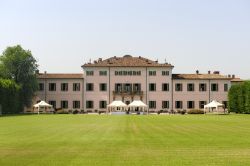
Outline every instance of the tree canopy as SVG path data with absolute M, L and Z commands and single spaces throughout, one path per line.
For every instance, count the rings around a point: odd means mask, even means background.
M 245 81 L 245 82 L 240 84 L 234 85 L 230 88 L 228 95 L 229 105 L 229 110 L 230 112 L 243 113 L 250 113 L 250 81 Z
M 34 94 L 38 87 L 37 84 L 36 73 L 38 66 L 36 59 L 32 56 L 32 54 L 30 50 L 25 50 L 19 45 L 15 46 L 6 48 L 0 57 L 0 78 L 7 79 L 9 79 L 15 82 L 20 88 L 19 93 L 20 93 L 19 97 L 19 101 L 21 104 L 23 109 L 24 105 L 25 106 L 29 107 L 32 101 L 32 98 Z
M 5 79 L 1 79 L 0 77 L 0 97 L 1 113 L 5 114 L 10 113 L 18 113 L 21 108 L 21 103 L 20 105 L 19 98 L 20 86 L 18 86 L 13 80 Z

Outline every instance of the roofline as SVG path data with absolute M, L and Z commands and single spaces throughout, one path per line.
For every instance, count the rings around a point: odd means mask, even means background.
M 84 66 L 87 64 L 85 64 L 80 67 L 84 68 L 83 67 L 122 67 L 120 68 L 125 67 L 129 67 L 127 68 L 136 67 L 158 67 L 156 68 L 163 67 L 174 68 L 174 66 L 172 65 L 165 66 L 163 65 L 165 64 L 159 64 L 162 65 L 164 66 L 159 66 L 158 65 L 156 66 L 119 66 L 121 65 L 117 66 L 119 65 L 115 66 L 117 65 L 112 65 L 112 64 L 109 66 L 110 65 L 102 66 L 95 65 L 97 66 L 94 65 L 96 64 L 89 64 L 92 66 L 88 66 L 88 63 L 87 66 Z
M 233 80 L 230 78 L 171 78 L 174 80 Z

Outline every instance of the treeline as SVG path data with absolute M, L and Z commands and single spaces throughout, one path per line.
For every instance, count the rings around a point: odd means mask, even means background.
M 25 50 L 19 45 L 11 47 L 7 47 L 0 56 L 0 111 L 4 114 L 14 114 L 18 113 L 23 112 L 24 107 L 30 107 L 31 105 L 34 94 L 38 87 L 36 76 L 37 67 L 38 67 L 36 61 L 29 50 Z
M 21 110 L 21 103 L 19 102 L 20 86 L 17 85 L 14 81 L 6 79 L 0 79 L 0 102 L 2 113 L 3 114 L 18 113 L 19 111 L 17 110 Z
M 230 112 L 241 113 L 250 114 L 250 81 L 245 81 L 245 82 L 240 84 L 234 85 L 230 88 L 228 95 L 229 105 L 228 104 L 229 110 Z

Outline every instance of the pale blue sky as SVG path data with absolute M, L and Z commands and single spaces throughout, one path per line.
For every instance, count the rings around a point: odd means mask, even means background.
M 193 73 L 198 69 L 202 72 L 218 70 L 223 74 L 235 74 L 243 78 L 250 78 L 250 0 L 108 0 L 104 1 L 98 0 L 70 0 L 66 1 L 54 0 L 0 0 L 0 50 L 1 52 L 8 46 L 20 44 L 26 49 L 30 49 L 40 65 L 40 71 L 57 72 L 82 72 L 80 66 L 91 59 L 106 58 L 113 56 L 121 56 L 128 54 L 135 56 L 142 56 L 162 62 L 166 61 L 171 63 L 175 66 L 174 73 Z

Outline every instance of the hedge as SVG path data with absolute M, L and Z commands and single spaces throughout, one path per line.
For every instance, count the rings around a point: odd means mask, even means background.
M 14 81 L 6 79 L 1 79 L 0 77 L 0 100 L 1 110 L 2 114 L 10 114 L 19 113 L 22 109 L 22 107 L 19 101 L 19 98 L 20 86 L 17 85 Z
M 230 89 L 228 95 L 228 102 L 229 100 L 228 106 L 229 112 L 242 113 L 250 114 L 250 81 L 245 81 L 244 83 L 233 85 Z

